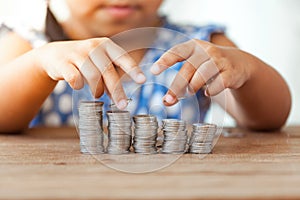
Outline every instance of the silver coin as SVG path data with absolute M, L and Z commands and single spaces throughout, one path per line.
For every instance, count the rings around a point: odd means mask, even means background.
M 186 127 L 186 122 L 182 120 L 174 119 L 164 119 L 162 120 L 163 140 L 161 152 L 163 153 L 172 154 L 181 154 L 186 152 L 187 150 L 187 145 L 188 137 Z
M 193 128 L 189 142 L 189 151 L 190 153 L 199 154 L 206 154 L 211 153 L 212 149 L 212 144 L 217 130 L 217 126 L 215 124 L 203 123 L 195 123 L 197 124 L 193 124 Z
M 129 111 L 113 110 L 115 111 L 107 111 L 106 113 L 108 121 L 108 141 L 107 152 L 110 154 L 126 154 L 130 152 L 130 149 L 132 141 L 132 124 L 130 115 Z
M 78 123 L 80 142 L 80 151 L 85 154 L 95 154 L 104 153 L 105 149 L 103 145 L 103 127 L 102 123 L 103 119 L 102 120 L 103 110 L 103 102 L 97 101 L 81 101 L 78 108 L 79 114 L 79 123 Z
M 134 117 L 133 115 L 134 127 L 134 132 L 133 145 L 134 151 L 135 153 L 144 154 L 156 154 L 157 152 L 156 143 L 158 127 L 158 124 L 156 116 L 152 115 L 135 115 Z

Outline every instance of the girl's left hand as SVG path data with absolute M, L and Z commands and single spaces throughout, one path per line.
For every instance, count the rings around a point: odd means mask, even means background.
M 201 88 L 207 84 L 205 92 L 206 96 L 215 96 L 227 88 L 233 89 L 237 89 L 241 87 L 250 79 L 252 72 L 251 67 L 247 66 L 247 58 L 246 53 L 235 47 L 230 47 L 220 46 L 201 40 L 193 39 L 183 43 L 179 44 L 170 49 L 159 58 L 151 68 L 151 72 L 156 75 L 157 75 L 178 62 L 186 61 L 176 76 L 163 100 L 167 106 L 174 105 L 182 95 L 186 93 L 187 89 L 189 93 L 194 94 Z

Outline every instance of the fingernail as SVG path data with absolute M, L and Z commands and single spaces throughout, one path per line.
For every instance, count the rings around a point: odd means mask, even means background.
M 121 100 L 117 103 L 117 107 L 122 110 L 126 108 L 127 106 L 127 101 L 124 99 Z
M 164 99 L 167 103 L 172 104 L 176 102 L 174 101 L 176 101 L 174 97 L 169 94 L 167 94 Z
M 138 73 L 135 79 L 138 83 L 144 83 L 146 80 L 146 78 L 144 74 L 140 73 Z
M 158 64 L 154 64 L 154 66 L 153 64 L 150 70 L 151 72 L 152 73 L 156 75 L 160 73 L 160 68 Z

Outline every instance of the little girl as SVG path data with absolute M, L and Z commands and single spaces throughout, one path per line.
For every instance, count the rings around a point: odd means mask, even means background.
M 142 0 L 65 0 L 69 13 L 68 19 L 58 22 L 48 6 L 44 32 L 2 24 L 0 31 L 0 90 L 2 94 L 0 100 L 0 132 L 10 132 L 21 131 L 29 126 L 46 125 L 65 125 L 73 122 L 72 99 L 75 106 L 81 98 L 72 97 L 72 92 L 81 95 L 78 90 L 86 91 L 85 82 L 92 95 L 109 105 L 113 101 L 119 109 L 129 108 L 132 114 L 151 113 L 161 118 L 186 118 L 190 122 L 203 121 L 210 102 L 210 97 L 214 97 L 227 112 L 234 117 L 239 126 L 257 130 L 269 130 L 281 128 L 286 121 L 291 107 L 291 99 L 289 89 L 282 77 L 271 67 L 256 57 L 237 48 L 224 34 L 224 27 L 215 25 L 197 26 L 171 24 L 166 17 L 159 16 L 157 11 L 163 0 L 146 1 Z M 186 97 L 186 93 L 193 97 L 181 101 L 181 97 Z M 129 97 L 134 99 L 129 105 L 127 101 Z M 128 77 L 133 81 L 128 81 Z

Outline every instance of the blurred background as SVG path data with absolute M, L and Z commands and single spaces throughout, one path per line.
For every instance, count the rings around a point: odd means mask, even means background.
M 298 66 L 300 62 L 300 0 L 184 0 L 165 0 L 161 10 L 162 13 L 168 15 L 171 20 L 179 23 L 202 24 L 213 23 L 224 24 L 227 28 L 227 35 L 243 50 L 249 52 L 263 60 L 278 70 L 286 80 L 291 89 L 293 98 L 293 104 L 292 111 L 288 120 L 288 125 L 300 124 L 300 66 Z M 0 20 L 11 20 L 26 24 L 31 23 L 37 28 L 42 28 L 43 18 L 39 17 L 43 15 L 45 7 L 45 0 L 0 0 Z M 228 116 L 226 116 L 226 125 L 231 125 L 235 122 Z M 215 105 L 213 109 L 219 109 Z

